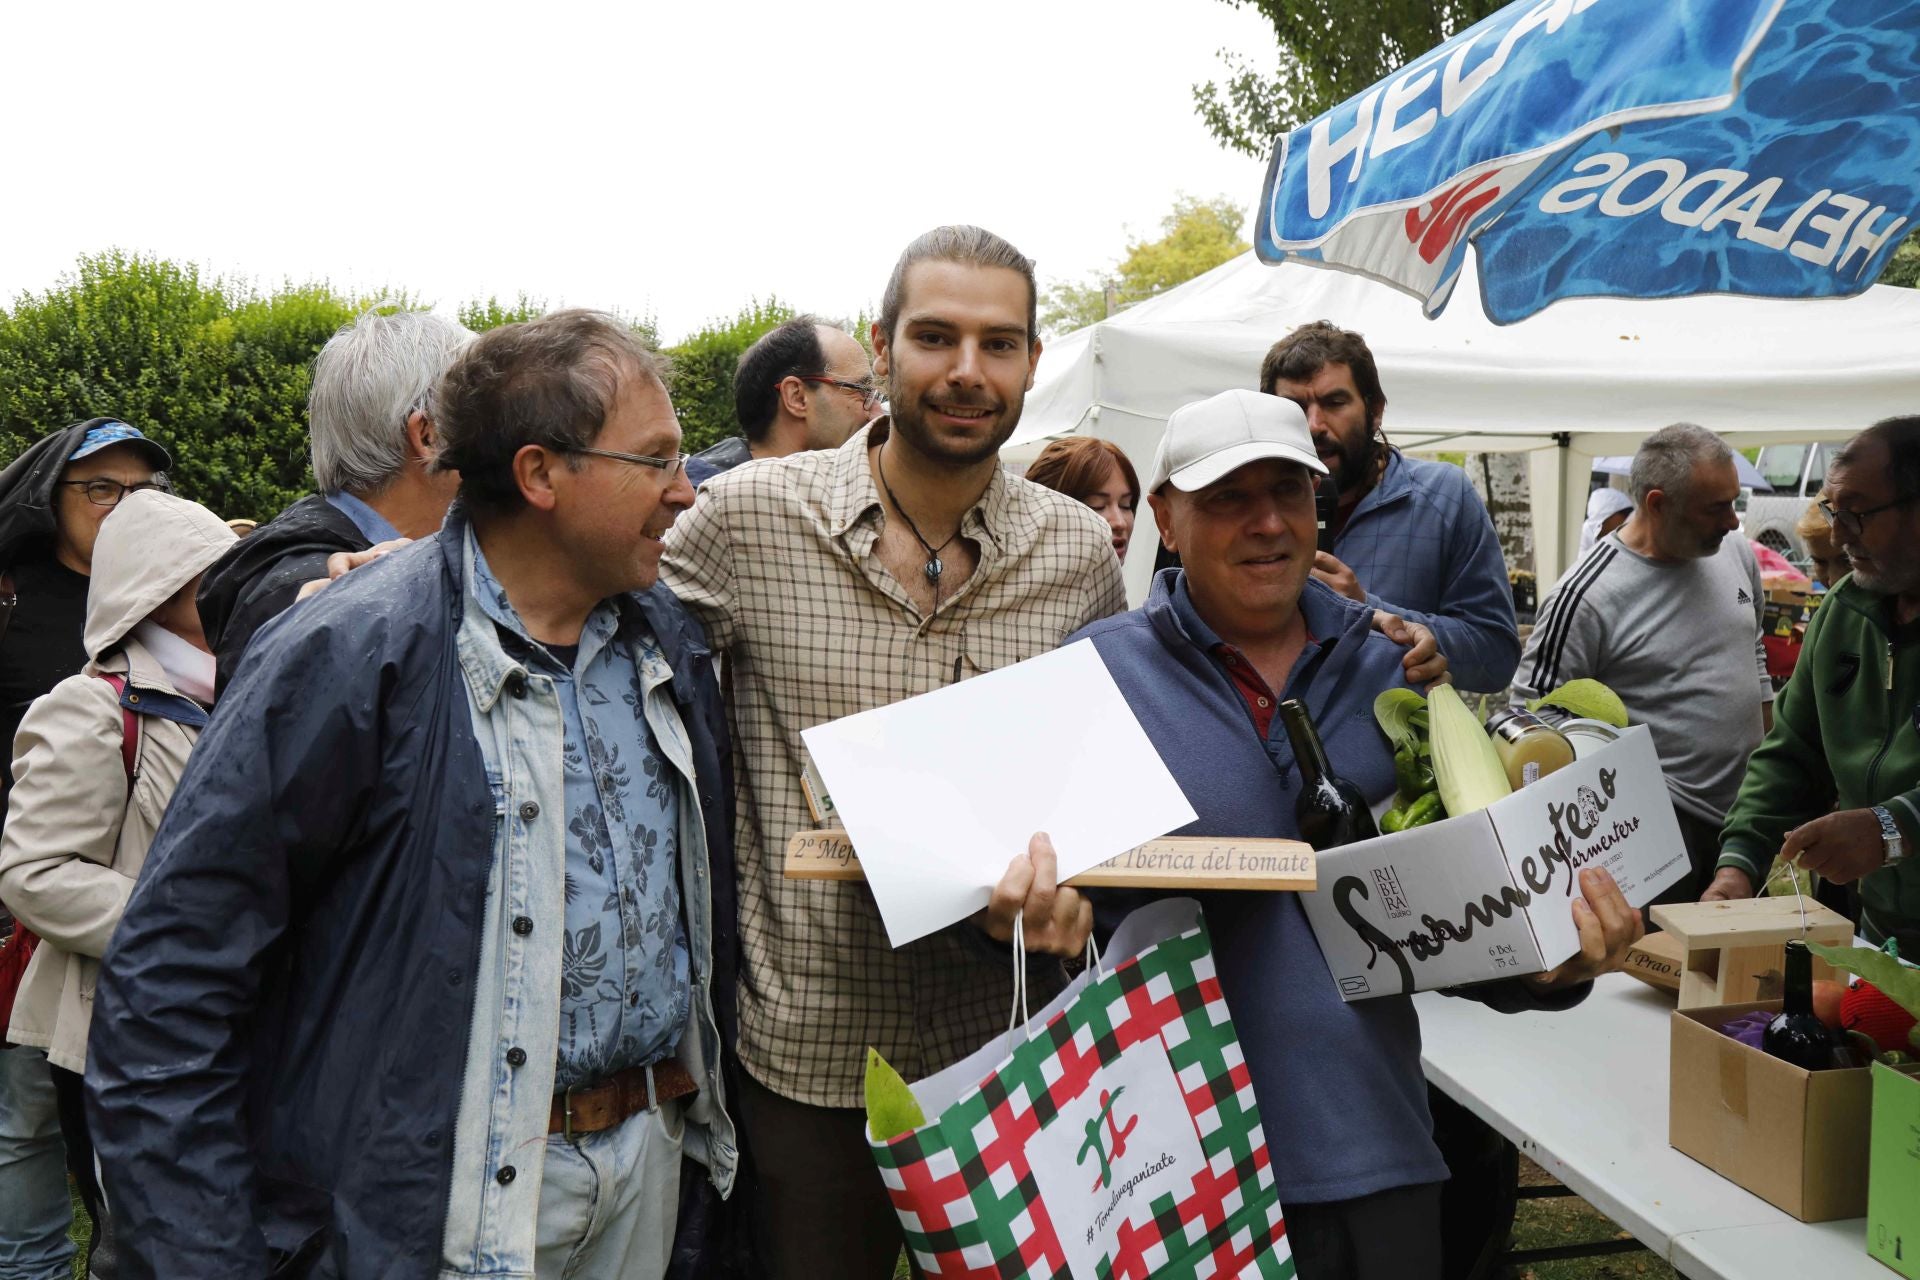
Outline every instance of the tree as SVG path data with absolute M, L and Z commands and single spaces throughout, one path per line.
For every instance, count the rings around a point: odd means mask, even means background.
M 1219 53 L 1228 73 L 1224 80 L 1193 86 L 1195 109 L 1219 144 L 1263 160 L 1271 154 L 1275 139 L 1367 88 L 1430 49 L 1503 7 L 1509 0 L 1223 0 L 1236 8 L 1252 7 L 1272 25 L 1278 46 L 1278 68 L 1268 72 L 1225 50 Z
M 1916 229 L 1901 244 L 1891 256 L 1878 282 L 1884 284 L 1913 288 L 1920 287 L 1920 229 Z
M 730 318 L 713 321 L 667 351 L 672 361 L 669 379 L 671 396 L 683 431 L 683 452 L 697 452 L 738 431 L 733 402 L 733 380 L 741 354 L 761 336 L 795 315 L 794 309 L 770 296 L 764 303 L 754 300 Z
M 290 285 L 269 296 L 163 259 L 112 251 L 80 258 L 76 269 L 44 293 L 23 295 L 0 318 L 0 458 L 11 458 L 35 439 L 66 424 L 101 414 L 123 417 L 168 447 L 176 459 L 172 477 L 181 492 L 223 515 L 268 518 L 312 487 L 305 424 L 312 357 L 339 326 L 376 301 L 343 299 L 324 284 Z
M 1042 292 L 1040 324 L 1043 333 L 1057 334 L 1088 325 L 1127 305 L 1138 302 L 1195 277 L 1247 251 L 1250 246 L 1239 237 L 1245 216 L 1229 197 L 1201 200 L 1183 195 L 1176 199 L 1173 209 L 1160 223 L 1162 234 L 1158 239 L 1132 241 L 1124 258 L 1109 273 L 1099 274 L 1082 283 L 1058 283 Z
M 456 320 L 470 331 L 478 333 L 507 324 L 525 322 L 545 314 L 549 307 L 545 298 L 534 298 L 522 290 L 511 303 L 502 304 L 497 297 L 491 295 L 483 301 L 476 299 L 459 305 L 456 309 Z
M 456 307 L 455 316 L 459 323 L 476 333 L 513 323 L 519 323 L 538 318 L 554 309 L 545 298 L 535 298 L 522 289 L 512 302 L 506 303 L 491 295 L 484 300 L 473 299 Z M 657 326 L 652 317 L 633 318 L 614 311 L 615 316 L 636 332 L 651 349 L 659 350 L 660 342 Z

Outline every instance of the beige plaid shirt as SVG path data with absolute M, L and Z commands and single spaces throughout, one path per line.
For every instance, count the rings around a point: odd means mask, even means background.
M 873 552 L 886 514 L 868 466 L 869 437 L 884 439 L 884 418 L 835 450 L 757 461 L 712 478 L 670 534 L 663 579 L 705 625 L 712 645 L 728 660 L 737 801 L 736 849 L 744 959 L 739 995 L 740 1056 L 757 1080 L 783 1096 L 817 1106 L 862 1106 L 865 1048 L 873 1045 L 909 1080 L 921 1079 L 961 1059 L 1006 1029 L 1011 997 L 1010 962 L 965 922 L 896 950 L 890 946 L 870 890 L 860 883 L 785 880 L 780 868 L 790 834 L 812 827 L 801 784 L 804 729 L 1050 651 L 1075 630 L 1124 608 L 1123 583 L 1105 524 L 1083 504 L 997 470 L 981 500 L 963 517 L 962 531 L 979 546 L 979 565 L 964 586 L 926 618 Z

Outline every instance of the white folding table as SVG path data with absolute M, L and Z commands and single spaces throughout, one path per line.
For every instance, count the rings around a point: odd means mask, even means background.
M 1500 1014 L 1471 1001 L 1426 992 L 1416 997 L 1423 1033 L 1423 1066 L 1428 1080 L 1503 1134 L 1525 1154 L 1683 1273 L 1698 1280 L 1775 1280 L 1783 1276 L 1818 1276 L 1825 1280 L 1892 1280 L 1893 1273 L 1865 1253 L 1865 1219 L 1805 1225 L 1667 1145 L 1670 997 L 1620 973 L 1599 979 L 1591 996 L 1575 1009 L 1559 1013 Z

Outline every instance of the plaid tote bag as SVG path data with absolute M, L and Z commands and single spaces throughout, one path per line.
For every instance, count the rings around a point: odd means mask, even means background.
M 920 1268 L 929 1276 L 1099 1280 L 1257 1276 L 1286 1280 L 1295 1272 L 1250 1078 L 1215 974 L 1209 937 L 1196 901 L 1168 898 L 1131 913 L 1116 932 L 1103 963 L 1099 957 L 1035 1018 L 1022 1020 L 1024 957 L 1015 940 L 1016 1024 L 1007 1043 L 995 1043 L 911 1089 L 931 1123 L 889 1141 L 869 1142 Z

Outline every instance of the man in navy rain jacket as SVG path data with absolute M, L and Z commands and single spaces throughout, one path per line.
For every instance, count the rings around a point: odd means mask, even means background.
M 260 631 L 182 781 L 103 966 L 87 1082 L 99 1153 L 131 1280 L 257 1280 L 269 1276 L 385 1278 L 658 1276 L 667 1262 L 683 1149 L 727 1192 L 737 1156 L 718 1069 L 735 968 L 728 745 L 719 693 L 700 631 L 656 578 L 664 530 L 695 500 L 656 359 L 616 319 L 580 311 L 492 330 L 464 351 L 438 385 L 439 463 L 461 472 L 461 495 L 441 532 L 348 575 Z

